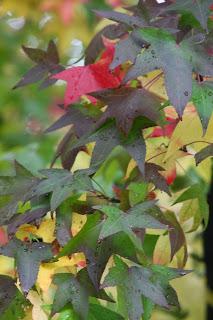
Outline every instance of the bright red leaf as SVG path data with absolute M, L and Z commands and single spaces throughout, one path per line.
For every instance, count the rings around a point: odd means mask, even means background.
M 67 87 L 65 95 L 64 104 L 66 106 L 75 102 L 83 95 L 84 95 L 104 89 L 111 88 L 115 88 L 119 86 L 122 80 L 122 76 L 119 68 L 113 71 L 113 72 L 109 70 L 109 65 L 111 64 L 114 54 L 114 46 L 108 43 L 106 49 L 102 55 L 100 60 L 93 64 L 87 65 L 88 66 L 73 67 L 63 71 L 53 76 L 53 78 L 63 80 L 67 82 Z
M 168 117 L 167 118 L 168 124 L 163 127 L 155 127 L 155 128 L 151 134 L 150 137 L 154 138 L 155 137 L 160 137 L 162 136 L 171 138 L 170 137 L 172 136 L 173 132 L 177 125 L 179 121 L 179 119 L 175 119 Z

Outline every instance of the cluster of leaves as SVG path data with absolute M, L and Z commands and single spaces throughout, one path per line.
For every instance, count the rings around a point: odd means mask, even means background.
M 139 1 L 137 6 L 127 8 L 126 13 L 112 11 L 96 11 L 98 15 L 117 22 L 106 27 L 95 36 L 85 51 L 85 66 L 66 69 L 59 64 L 59 57 L 55 44 L 50 41 L 47 51 L 23 47 L 24 51 L 36 65 L 21 79 L 16 88 L 42 80 L 42 88 L 51 85 L 60 79 L 68 82 L 63 106 L 64 115 L 45 131 L 47 133 L 69 126 L 69 130 L 58 146 L 50 169 L 42 170 L 35 176 L 16 162 L 14 175 L 0 177 L 0 224 L 6 226 L 10 241 L 0 248 L 0 254 L 14 258 L 21 289 L 25 295 L 34 288 L 41 262 L 53 262 L 61 257 L 84 252 L 86 263 L 75 276 L 69 273 L 56 274 L 52 281 L 57 287 L 50 317 L 68 307 L 76 319 L 90 319 L 103 318 L 106 313 L 113 319 L 149 320 L 155 305 L 168 310 L 179 310 L 178 296 L 169 283 L 172 279 L 184 276 L 187 272 L 183 271 L 187 258 L 187 248 L 184 231 L 174 212 L 161 208 L 158 201 L 152 199 L 158 196 L 157 189 L 168 194 L 174 204 L 197 201 L 196 212 L 187 212 L 183 219 L 194 219 L 193 230 L 203 222 L 208 223 L 208 208 L 205 196 L 205 185 L 201 179 L 193 179 L 175 193 L 175 175 L 167 177 L 167 169 L 154 160 L 156 156 L 147 157 L 150 142 L 154 137 L 166 136 L 157 149 L 161 151 L 166 142 L 166 151 L 159 153 L 171 152 L 172 135 L 181 122 L 187 102 L 193 102 L 201 120 L 204 134 L 206 133 L 212 112 L 213 86 L 212 22 L 210 18 L 210 0 L 169 1 L 159 4 L 155 0 Z M 34 224 L 49 212 L 56 215 L 56 231 L 57 253 L 53 244 L 28 239 L 21 240 L 16 237 L 16 231 L 24 224 Z M 100 182 L 101 171 L 108 161 L 123 154 L 122 160 L 124 175 L 117 185 L 112 183 L 110 192 L 106 192 Z M 178 259 L 178 269 L 152 264 L 155 246 L 161 236 L 170 238 L 170 260 Z M 10 310 L 10 304 L 17 291 L 14 281 L 3 277 L 1 289 L 1 311 L 3 315 Z M 71 171 L 79 151 L 91 154 L 90 168 Z M 71 219 L 73 211 L 86 216 L 86 223 L 74 237 L 71 232 Z M 114 299 L 104 290 L 109 287 L 117 287 L 117 305 L 116 312 L 99 305 L 99 299 L 114 303 Z M 213 154 L 213 143 L 203 140 L 209 145 L 194 155 L 197 165 Z M 164 78 L 167 96 L 163 98 L 149 89 L 156 79 Z M 179 146 L 177 152 L 183 157 L 190 153 L 191 143 Z M 166 115 L 165 108 L 171 104 L 176 111 L 176 116 L 173 120 Z M 153 70 L 158 73 L 144 87 L 141 79 L 144 75 L 148 77 Z M 59 157 L 63 168 L 52 168 Z M 148 229 L 157 230 L 151 242 Z M 9 286 L 8 297 L 4 296 L 5 286 Z M 114 266 L 109 267 L 114 257 Z M 105 271 L 109 272 L 103 281 Z M 169 186 L 174 181 L 174 188 Z M 175 257 L 180 253 L 181 258 Z M 27 210 L 23 209 L 28 204 Z

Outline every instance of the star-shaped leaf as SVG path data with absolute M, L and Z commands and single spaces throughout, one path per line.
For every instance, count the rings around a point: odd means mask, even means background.
M 73 126 L 78 137 L 79 137 L 85 134 L 89 131 L 90 131 L 97 118 L 100 114 L 100 112 L 97 108 L 90 105 L 85 108 L 85 106 L 79 104 L 79 105 L 75 104 L 77 105 L 72 105 L 72 108 L 68 109 L 59 119 L 48 128 L 45 131 L 45 133 L 50 133 L 68 126 Z
M 88 217 L 86 223 L 79 233 L 67 243 L 60 253 L 59 257 L 72 254 L 78 252 L 83 252 L 85 255 L 87 264 L 87 268 L 89 276 L 96 289 L 100 288 L 99 287 L 101 278 L 104 271 L 107 263 L 112 254 L 115 253 L 119 254 L 136 262 L 137 260 L 134 246 L 133 245 L 127 236 L 123 233 L 116 234 L 103 240 L 104 241 L 99 241 L 99 237 L 101 229 L 101 222 L 100 215 L 96 213 Z
M 71 303 L 73 309 L 76 314 L 81 320 L 85 320 L 87 319 L 88 311 L 88 300 L 89 296 L 87 291 L 85 289 L 74 276 L 69 273 L 61 273 L 54 275 L 53 283 L 57 286 L 57 290 L 55 294 L 51 315 L 53 316 L 54 314 L 58 312 L 69 303 Z
M 8 244 L 0 248 L 0 254 L 10 257 L 15 258 L 17 269 L 21 287 L 24 293 L 28 293 L 29 291 L 35 283 L 37 278 L 38 273 L 40 264 L 44 261 L 50 260 L 54 256 L 51 249 L 51 245 L 46 243 L 34 242 L 31 243 L 23 242 L 15 238 L 15 239 L 11 240 Z
M 168 225 L 165 225 L 160 222 L 160 216 L 156 212 L 152 210 L 155 205 L 156 204 L 152 201 L 148 202 L 144 202 L 137 205 L 133 207 L 126 212 L 124 212 L 117 207 L 109 206 L 98 206 L 95 208 L 100 210 L 106 214 L 108 218 L 104 223 L 99 236 L 100 239 L 103 239 L 117 233 L 122 232 L 126 233 L 134 243 L 138 246 L 135 235 L 132 229 L 137 228 L 144 229 L 148 228 L 157 229 L 168 229 Z
M 173 289 L 169 284 L 169 281 L 175 278 L 185 275 L 187 272 L 154 265 L 147 268 L 139 266 L 128 267 L 120 258 L 114 257 L 115 266 L 110 269 L 102 285 L 103 288 L 116 286 L 121 289 L 121 293 L 126 302 L 125 309 L 126 316 L 131 320 L 140 320 L 142 315 L 144 315 L 144 297 L 154 304 L 169 309 L 170 306 L 179 305 L 176 294 Z M 150 318 L 146 317 L 143 319 L 147 320 Z
M 50 193 L 52 193 L 50 204 L 51 210 L 55 210 L 61 203 L 74 193 L 79 193 L 93 190 L 92 184 L 90 179 L 85 171 L 78 171 L 73 174 L 67 170 L 59 169 L 47 169 L 39 171 L 44 177 L 44 179 L 41 179 L 39 183 L 33 191 L 33 195 L 38 196 Z
M 42 50 L 37 48 L 30 48 L 23 46 L 23 50 L 25 53 L 32 61 L 37 64 L 27 72 L 23 77 L 14 87 L 14 89 L 25 86 L 44 79 L 43 83 L 41 84 L 40 88 L 45 88 L 55 83 L 57 80 L 48 78 L 49 74 L 55 74 L 65 69 L 59 63 L 59 57 L 56 45 L 53 41 L 50 41 L 48 46 L 47 51 Z M 44 77 L 48 77 L 45 80 Z
M 127 74 L 124 82 L 142 75 L 144 75 L 156 69 L 161 69 L 164 71 L 165 79 L 165 84 L 169 98 L 180 116 L 182 116 L 183 111 L 192 94 L 192 67 L 185 56 L 182 49 L 176 42 L 171 34 L 161 29 L 147 28 L 141 31 L 141 37 L 152 45 L 146 51 L 138 56 L 134 65 Z
M 90 93 L 109 88 L 115 88 L 119 86 L 121 81 L 120 72 L 116 72 L 112 73 L 109 69 L 109 66 L 112 61 L 114 52 L 114 47 L 108 47 L 102 55 L 100 60 L 92 64 L 86 66 L 72 67 L 65 70 L 53 76 L 53 79 L 58 79 L 63 80 L 67 82 L 67 87 L 64 101 L 65 107 L 79 100 L 81 96 L 86 95 Z
M 94 96 L 104 102 L 108 106 L 107 109 L 96 123 L 97 128 L 107 121 L 106 120 L 111 118 L 115 118 L 116 120 L 117 127 L 121 130 L 126 134 L 128 134 L 132 127 L 134 121 L 137 117 L 141 116 L 145 117 L 154 123 L 158 123 L 163 121 L 163 116 L 159 109 L 160 109 L 161 105 L 161 99 L 155 95 L 143 89 L 123 88 L 122 89 L 112 90 L 108 90 L 94 94 Z
M 19 203 L 21 202 L 24 203 L 32 198 L 33 191 L 39 181 L 39 179 L 32 175 L 30 172 L 17 162 L 15 162 L 15 176 L 4 176 L 0 177 L 0 197 L 1 201 L 0 210 L 0 223 L 1 225 L 9 221 L 17 212 Z
M 210 7 L 212 4 L 212 0 L 179 0 L 177 1 L 166 8 L 166 11 L 188 12 L 189 12 L 199 21 L 201 26 L 206 30 L 208 29 L 207 26 L 208 17 L 210 16 Z
M 57 274 L 54 276 L 53 283 L 57 285 L 57 290 L 54 298 L 52 310 L 52 315 L 61 310 L 65 306 L 69 303 L 71 304 L 74 311 L 79 317 L 81 319 L 88 319 L 88 307 L 89 297 L 94 297 L 98 299 L 106 300 L 112 302 L 114 302 L 106 293 L 103 289 L 96 289 L 90 279 L 88 273 L 85 269 L 81 269 L 78 273 L 76 277 L 75 277 L 69 273 Z

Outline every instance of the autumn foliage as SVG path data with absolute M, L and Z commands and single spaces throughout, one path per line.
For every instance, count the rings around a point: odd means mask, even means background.
M 39 293 L 41 298 L 52 287 L 52 299 L 45 313 L 51 318 L 67 310 L 70 319 L 112 319 L 149 320 L 156 306 L 166 311 L 180 314 L 180 307 L 177 294 L 169 281 L 189 274 L 186 266 L 188 255 L 187 243 L 185 234 L 207 226 L 209 213 L 206 198 L 209 179 L 203 173 L 203 168 L 210 171 L 213 148 L 213 125 L 212 118 L 213 96 L 213 83 L 212 24 L 210 9 L 212 2 L 207 0 L 169 1 L 160 4 L 153 0 L 147 0 L 121 11 L 95 11 L 98 16 L 112 21 L 92 39 L 85 51 L 85 65 L 66 67 L 61 64 L 56 44 L 51 40 L 46 50 L 23 47 L 24 52 L 35 64 L 14 87 L 16 89 L 40 81 L 40 89 L 53 85 L 59 80 L 65 80 L 66 86 L 63 103 L 59 107 L 64 114 L 46 130 L 45 135 L 63 128 L 70 127 L 58 146 L 50 168 L 41 170 L 36 176 L 16 161 L 14 167 L 14 175 L 0 177 L 0 193 L 1 197 L 0 222 L 4 227 L 0 234 L 0 254 L 14 258 L 16 263 L 16 271 L 12 277 L 0 276 L 2 301 L 0 307 L 4 320 L 16 306 L 12 303 L 15 296 L 21 312 L 21 318 L 32 301 L 32 294 Z M 37 234 L 35 225 L 40 228 L 47 219 L 54 222 L 52 237 L 48 242 Z M 54 269 L 44 289 L 39 281 L 40 269 L 49 268 L 63 260 L 63 269 Z M 79 154 L 89 158 L 88 166 L 76 169 L 75 164 Z M 46 0 L 44 10 L 54 9 L 53 2 Z M 81 217 L 77 229 L 74 222 L 76 214 Z M 68 1 L 63 1 L 62 11 L 72 4 Z M 117 167 L 110 176 L 111 163 L 116 163 Z M 107 301 L 107 307 L 102 304 L 102 300 Z M 28 228 L 36 232 L 27 232 Z

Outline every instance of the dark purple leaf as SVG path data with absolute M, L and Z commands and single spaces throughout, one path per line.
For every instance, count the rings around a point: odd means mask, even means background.
M 94 10 L 94 11 L 97 15 L 107 19 L 115 21 L 121 23 L 123 23 L 133 28 L 137 27 L 142 28 L 147 25 L 146 23 L 141 17 L 133 16 L 126 14 L 114 11 L 108 11 Z
M 51 245 L 46 243 L 35 242 L 31 243 L 23 242 L 17 239 L 12 239 L 8 244 L 3 247 L 0 247 L 0 254 L 10 257 L 15 258 L 18 273 L 21 286 L 24 293 L 28 293 L 36 281 L 39 269 L 40 263 L 44 261 L 50 260 L 53 256 L 52 250 L 51 249 Z
M 130 61 L 134 63 L 137 56 L 145 46 L 146 42 L 142 40 L 138 31 L 134 30 L 133 32 L 129 34 L 126 38 L 122 39 L 117 43 L 114 58 L 110 66 L 110 69 L 114 69 L 125 62 Z
M 143 89 L 123 88 L 122 89 L 112 90 L 106 90 L 93 95 L 104 102 L 107 106 L 107 109 L 100 118 L 96 124 L 97 127 L 105 123 L 107 119 L 115 118 L 116 120 L 117 127 L 121 130 L 126 134 L 128 134 L 132 127 L 134 121 L 138 116 L 143 116 L 156 123 L 161 123 L 162 114 L 159 110 L 161 106 L 161 99 L 155 95 Z
M 196 165 L 197 165 L 207 158 L 209 157 L 213 157 L 213 144 L 211 144 L 207 146 L 197 153 L 196 153 L 195 157 Z
M 147 182 L 150 182 L 154 184 L 156 188 L 165 192 L 169 195 L 171 195 L 168 185 L 165 179 L 159 172 L 160 171 L 164 171 L 164 168 L 161 167 L 153 163 L 145 163 L 145 175 L 144 177 Z
M 0 310 L 1 316 L 10 304 L 14 299 L 16 295 L 18 290 L 15 284 L 15 280 L 10 277 L 5 275 L 0 275 Z
M 34 209 L 28 211 L 23 214 L 19 214 L 15 216 L 9 224 L 8 223 L 7 231 L 9 235 L 14 235 L 19 227 L 24 224 L 29 224 L 43 217 L 49 211 L 49 207 L 47 206 L 45 207 L 41 207 Z

